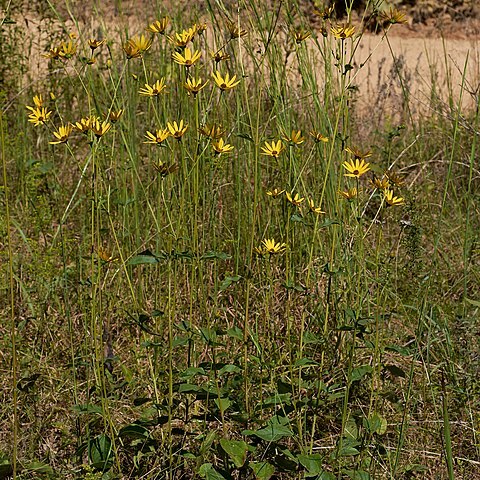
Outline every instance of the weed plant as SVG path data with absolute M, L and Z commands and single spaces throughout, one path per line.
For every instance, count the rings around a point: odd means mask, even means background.
M 479 478 L 479 295 L 478 93 L 471 91 L 478 108 L 472 112 L 462 110 L 462 95 L 469 95 L 469 80 L 464 73 L 460 99 L 451 90 L 448 107 L 437 108 L 428 118 L 414 114 L 401 63 L 395 63 L 403 95 L 401 125 L 382 120 L 373 103 L 362 118 L 356 109 L 357 73 L 369 64 L 359 51 L 367 23 L 378 22 L 378 42 L 386 42 L 395 24 L 406 21 L 403 12 L 371 1 L 358 16 L 347 3 L 346 18 L 337 18 L 333 6 L 326 5 L 306 14 L 296 3 L 244 1 L 235 8 L 207 1 L 206 13 L 157 9 L 142 27 L 106 21 L 92 27 L 68 7 L 65 12 L 49 2 L 49 21 L 61 32 L 42 44 L 44 75 L 18 87 L 17 99 L 1 112 L 3 178 L 2 201 L 2 394 L 0 448 L 0 478 L 192 478 L 225 479 L 313 478 L 320 479 Z

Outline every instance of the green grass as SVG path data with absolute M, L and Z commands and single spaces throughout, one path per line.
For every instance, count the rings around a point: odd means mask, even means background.
M 403 95 L 401 124 L 386 110 L 384 122 L 356 108 L 356 84 L 363 33 L 359 22 L 353 37 L 339 40 L 329 30 L 336 20 L 317 20 L 294 4 L 241 2 L 239 11 L 209 2 L 207 18 L 193 11 L 156 9 L 133 30 L 118 20 L 91 31 L 75 11 L 47 8 L 45 24 L 53 34 L 41 47 L 47 51 L 69 40 L 73 18 L 76 50 L 71 58 L 41 59 L 46 74 L 29 81 L 25 75 L 5 77 L 18 92 L 11 102 L 7 88 L 1 114 L 3 178 L 0 225 L 2 233 L 2 397 L 0 439 L 0 478 L 288 478 L 347 479 L 474 478 L 479 465 L 478 298 L 479 260 L 477 113 L 462 108 L 471 80 L 464 73 L 458 98 L 449 79 L 449 99 L 442 105 L 432 84 L 432 109 L 427 117 L 411 107 L 410 86 L 399 62 L 394 69 Z M 200 51 L 203 57 L 189 69 L 171 60 L 175 48 L 166 35 L 153 35 L 153 45 L 138 58 L 127 59 L 122 46 L 147 24 L 168 14 L 168 36 L 206 21 L 207 31 L 196 35 L 188 47 Z M 50 144 L 58 127 L 92 116 L 104 119 L 122 109 L 121 116 L 103 136 L 74 128 L 66 143 Z M 179 141 L 170 136 L 161 146 L 145 143 L 146 135 L 182 119 L 189 127 Z M 346 148 L 368 152 L 369 171 L 358 178 L 347 177 L 343 164 L 354 157 Z M 40 95 L 51 117 L 36 127 L 27 120 L 33 95 Z M 217 155 L 202 126 L 221 125 L 222 138 L 234 149 Z M 388 206 L 384 194 L 369 183 L 389 170 L 390 187 L 403 204 Z M 300 130 L 304 141 L 298 144 L 284 139 L 278 159 L 264 154 L 264 147 Z M 222 93 L 210 75 L 216 68 L 241 82 Z M 139 90 L 164 77 L 168 89 L 154 97 L 139 95 Z M 189 95 L 183 85 L 189 75 L 209 82 L 197 96 Z M 267 238 L 287 247 L 271 254 L 263 250 Z M 216 65 L 209 52 L 221 50 L 230 57 Z M 232 39 L 226 21 L 248 32 Z M 92 53 L 87 42 L 93 37 L 107 41 Z M 358 194 L 349 201 L 337 192 L 355 188 Z M 14 27 L 1 37 L 15 45 Z M 292 31 L 312 35 L 295 43 Z M 12 72 L 19 68 L 13 54 L 7 57 Z M 302 198 L 298 207 L 288 200 L 286 193 Z M 329 141 L 315 141 L 310 132 L 322 133 Z M 377 40 L 387 43 L 392 25 Z M 266 195 L 275 188 L 286 191 L 278 196 Z M 372 5 L 359 18 L 370 19 Z M 324 213 L 310 211 L 309 200 Z

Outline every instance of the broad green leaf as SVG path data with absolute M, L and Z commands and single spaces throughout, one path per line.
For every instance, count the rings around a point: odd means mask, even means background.
M 223 252 L 207 251 L 209 252 L 204 253 L 201 258 L 202 260 L 209 259 L 213 259 L 226 260 L 231 258 L 231 255 L 228 254 Z
M 371 477 L 368 472 L 366 472 L 362 470 L 344 470 L 343 473 L 344 473 L 350 478 L 353 480 L 371 480 Z
M 35 462 L 31 462 L 25 465 L 24 467 L 25 471 L 27 471 L 33 474 L 37 474 L 52 475 L 54 474 L 54 471 L 51 466 L 42 462 L 36 461 Z
M 386 432 L 387 428 L 387 423 L 386 419 L 379 414 L 375 412 L 372 416 L 367 419 L 364 419 L 363 423 L 365 427 L 371 434 L 375 434 L 382 435 Z
M 283 417 L 276 417 L 272 417 L 265 427 L 259 430 L 255 431 L 251 431 L 249 430 L 244 432 L 245 435 L 254 435 L 260 438 L 265 441 L 270 442 L 276 442 L 281 439 L 285 437 L 293 436 L 293 432 L 288 425 L 288 418 L 285 423 Z
M 134 265 L 151 264 L 156 264 L 160 261 L 157 257 L 152 254 L 153 255 L 137 255 L 128 260 L 127 265 L 131 265 L 136 266 Z
M 229 457 L 237 468 L 241 468 L 245 463 L 248 449 L 247 443 L 243 441 L 230 440 L 223 438 L 220 440 L 220 444 L 223 450 L 227 453 Z
M 365 375 L 370 374 L 373 370 L 373 368 L 369 365 L 362 365 L 364 366 L 357 367 L 352 371 L 351 376 L 351 382 L 353 382 L 361 380 Z
M 202 465 L 201 466 L 198 472 L 200 476 L 201 477 L 206 479 L 207 480 L 226 480 L 225 477 L 216 471 L 211 463 L 206 463 Z
M 131 424 L 124 427 L 119 431 L 118 436 L 123 438 L 124 437 L 136 439 L 144 439 L 148 438 L 150 434 L 148 430 L 144 427 L 140 425 L 135 424 Z
M 239 282 L 242 278 L 241 276 L 237 275 L 233 276 L 226 276 L 220 285 L 220 290 L 222 291 L 226 289 L 233 284 Z
M 308 455 L 298 455 L 298 459 L 301 465 L 305 467 L 307 471 L 305 475 L 306 477 L 315 476 L 319 475 L 322 471 L 322 461 L 323 457 L 319 454 L 312 454 Z
M 90 404 L 77 404 L 72 407 L 72 408 L 75 413 L 82 414 L 98 414 L 102 415 L 103 411 L 101 407 L 96 405 Z
M 108 470 L 112 466 L 113 462 L 113 458 L 112 443 L 109 437 L 104 434 L 102 434 L 89 441 L 88 450 L 89 459 L 92 467 L 96 469 L 103 470 Z
M 214 401 L 218 408 L 223 412 L 225 411 L 231 406 L 232 402 L 227 398 L 216 398 Z
M 357 425 L 355 421 L 351 416 L 346 422 L 345 425 L 344 433 L 345 437 L 351 439 L 355 440 L 358 439 L 359 433 Z
M 275 472 L 275 468 L 267 462 L 249 462 L 249 465 L 252 469 L 254 473 L 257 480 L 269 480 L 273 476 Z

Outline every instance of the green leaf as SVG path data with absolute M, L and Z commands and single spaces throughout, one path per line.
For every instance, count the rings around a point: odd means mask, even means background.
M 178 390 L 179 393 L 196 393 L 200 391 L 201 389 L 202 388 L 196 385 L 186 383 L 184 384 L 179 385 Z
M 297 214 L 292 214 L 290 218 L 291 221 L 301 223 L 306 226 L 311 226 L 311 224 L 306 221 L 301 215 Z
M 466 301 L 471 304 L 477 307 L 480 307 L 480 301 L 478 300 L 468 299 L 470 298 L 465 298 Z
M 323 457 L 319 454 L 312 454 L 308 455 L 298 455 L 298 459 L 301 464 L 306 468 L 307 472 L 304 477 L 316 476 L 322 472 L 322 463 Z
M 232 258 L 229 254 L 222 252 L 209 251 L 205 253 L 201 256 L 202 261 L 203 260 L 209 259 L 213 259 L 226 260 Z
M 127 265 L 133 265 L 152 264 L 156 264 L 159 262 L 159 258 L 154 254 L 150 251 L 147 255 L 145 252 L 142 254 L 136 255 L 131 258 L 127 263 Z
M 206 479 L 207 480 L 226 480 L 225 477 L 216 471 L 211 463 L 206 463 L 202 465 L 201 466 L 198 472 L 201 477 Z
M 404 378 L 406 378 L 406 374 L 403 369 L 395 365 L 384 365 L 384 367 L 383 368 L 388 371 L 393 375 L 397 377 Z
M 371 477 L 368 472 L 366 472 L 362 470 L 344 470 L 343 473 L 344 473 L 350 478 L 353 480 L 371 480 Z
M 387 427 L 387 423 L 386 419 L 379 414 L 375 413 L 368 418 L 363 418 L 363 424 L 366 429 L 372 434 L 376 434 L 381 435 L 385 434 Z
M 369 365 L 363 365 L 352 370 L 351 379 L 352 384 L 353 382 L 361 380 L 365 375 L 370 374 L 373 370 L 373 368 Z
M 359 454 L 360 452 L 359 450 L 354 447 L 348 445 L 344 445 L 340 450 L 338 453 L 338 456 L 346 457 L 349 456 L 354 456 Z
M 216 398 L 214 401 L 218 408 L 223 412 L 225 411 L 231 406 L 232 402 L 227 398 Z
M 226 276 L 220 285 L 220 290 L 222 291 L 226 289 L 234 283 L 236 283 L 241 280 L 242 277 L 238 275 L 234 275 L 236 276 Z
M 131 424 L 124 427 L 119 431 L 118 436 L 122 438 L 126 437 L 133 439 L 144 439 L 148 438 L 150 434 L 148 430 L 144 427 L 140 425 L 135 424 Z
M 104 471 L 109 469 L 113 463 L 113 456 L 112 443 L 109 437 L 104 434 L 102 434 L 89 441 L 88 448 L 88 454 L 91 465 L 93 468 Z
M 329 472 L 324 471 L 320 473 L 320 474 L 317 478 L 317 480 L 336 480 L 337 478 L 335 475 Z
M 296 361 L 294 366 L 298 367 L 301 366 L 318 366 L 319 364 L 318 362 L 308 358 L 303 358 Z
M 246 460 L 247 453 L 248 447 L 247 443 L 243 441 L 230 440 L 223 438 L 219 441 L 222 448 L 227 454 L 237 468 L 241 468 L 244 464 Z
M 357 425 L 355 421 L 351 416 L 345 423 L 344 436 L 347 438 L 355 440 L 358 439 L 359 433 Z
M 243 341 L 244 339 L 244 335 L 243 330 L 242 330 L 238 327 L 236 326 L 227 330 L 227 335 L 238 340 Z
M 262 429 L 255 431 L 246 430 L 243 434 L 248 435 L 254 435 L 260 438 L 265 441 L 270 442 L 276 442 L 281 439 L 285 437 L 293 436 L 293 432 L 288 426 L 289 421 L 283 417 L 273 416 L 269 421 L 266 426 Z
M 249 465 L 252 469 L 257 480 L 269 480 L 275 473 L 275 469 L 272 465 L 267 462 L 249 462 Z
M 239 133 L 238 132 L 237 137 L 246 139 L 247 140 L 253 143 L 254 143 L 254 139 L 247 133 Z
M 101 407 L 96 405 L 90 404 L 77 404 L 72 407 L 72 409 L 75 413 L 80 414 L 98 414 L 103 415 L 103 411 Z
M 34 461 L 36 462 L 31 462 L 25 465 L 24 468 L 27 471 L 36 474 L 54 475 L 54 471 L 51 466 L 48 465 L 42 462 Z

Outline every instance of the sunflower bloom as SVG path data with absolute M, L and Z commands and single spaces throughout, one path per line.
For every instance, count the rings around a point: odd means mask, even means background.
M 123 109 L 119 109 L 118 111 L 111 111 L 108 116 L 109 121 L 112 123 L 116 123 L 120 118 L 123 115 L 124 111 Z
M 64 126 L 63 125 L 58 128 L 58 130 L 53 132 L 53 134 L 56 138 L 56 140 L 48 142 L 51 144 L 56 144 L 67 143 L 68 139 L 71 134 L 73 130 L 73 126 L 70 124 L 68 124 Z
M 99 138 L 106 134 L 111 128 L 111 123 L 107 122 L 106 120 L 101 123 L 99 119 L 97 118 L 93 121 L 92 121 L 90 129 L 94 133 L 97 138 Z
M 332 34 L 335 38 L 343 40 L 347 38 L 349 38 L 353 36 L 355 32 L 355 26 L 353 26 L 346 24 L 340 25 L 342 24 L 338 24 L 338 25 L 334 27 L 332 26 L 330 30 Z
M 300 44 L 305 40 L 311 37 L 311 31 L 305 31 L 301 29 L 299 29 L 291 31 L 291 35 L 296 44 Z
M 91 130 L 92 125 L 97 119 L 97 117 L 93 116 L 89 116 L 91 117 L 85 117 L 80 119 L 80 121 L 76 122 L 74 126 L 82 133 L 89 133 L 87 132 Z
M 221 49 L 217 51 L 210 51 L 210 55 L 213 60 L 214 60 L 216 65 L 222 61 L 224 61 L 230 59 L 230 55 L 224 52 Z
M 105 39 L 100 40 L 94 39 L 89 39 L 88 42 L 89 46 L 92 51 L 92 52 L 103 45 L 106 41 Z
M 366 151 L 362 151 L 357 148 L 353 147 L 348 147 L 344 149 L 346 151 L 352 155 L 356 160 L 360 160 L 368 158 L 372 156 L 372 152 L 370 150 Z
M 126 54 L 127 59 L 136 58 L 140 58 L 145 52 L 149 50 L 153 42 L 153 38 L 146 38 L 143 34 L 139 36 L 137 35 L 127 40 L 127 42 L 123 45 L 123 49 Z
M 380 16 L 381 20 L 385 23 L 394 24 L 404 24 L 408 22 L 405 12 L 400 11 L 397 9 L 393 7 L 391 7 L 388 11 L 384 11 Z
M 387 176 L 383 176 L 382 178 L 379 178 L 375 176 L 370 182 L 371 186 L 376 189 L 380 190 L 384 190 L 388 188 L 389 186 L 389 180 Z
M 183 31 L 179 33 L 175 33 L 173 37 L 171 36 L 166 37 L 177 47 L 184 48 L 189 42 L 193 41 L 196 31 L 196 29 L 192 28 L 187 29 L 189 30 L 183 30 Z
M 289 135 L 285 133 L 282 136 L 283 140 L 284 140 L 288 143 L 295 145 L 299 145 L 303 143 L 305 139 L 302 135 L 300 130 L 296 131 L 292 130 L 291 134 Z
M 309 211 L 313 213 L 320 214 L 324 214 L 327 212 L 322 211 L 322 209 L 320 207 L 316 206 L 315 205 L 313 200 L 309 198 L 308 201 L 308 203 Z
M 326 143 L 328 143 L 329 139 L 328 137 L 321 134 L 321 133 L 314 131 L 309 132 L 309 133 L 311 137 L 312 136 L 315 142 L 317 143 L 321 142 Z
M 404 177 L 398 173 L 394 171 L 393 171 L 388 170 L 385 174 L 390 182 L 392 184 L 397 187 L 401 187 L 405 182 Z
M 388 206 L 403 205 L 405 204 L 404 198 L 395 196 L 393 190 L 386 189 L 383 193 L 384 195 L 384 199 Z
M 165 17 L 160 20 L 157 20 L 146 27 L 146 31 L 147 31 L 154 34 L 159 34 L 164 35 L 167 27 L 169 23 L 169 17 Z
M 344 191 L 338 190 L 338 194 L 344 198 L 350 201 L 357 197 L 358 193 L 356 188 L 355 187 Z
M 234 39 L 239 38 L 245 36 L 248 32 L 240 27 L 237 23 L 229 21 L 227 21 L 227 28 L 229 32 L 231 40 L 232 39 Z
M 49 119 L 53 111 L 49 111 L 46 107 L 38 107 L 34 108 L 34 107 L 27 106 L 31 113 L 29 113 L 28 117 L 28 121 L 33 123 L 35 127 L 46 123 Z
M 265 146 L 261 148 L 263 152 L 262 154 L 276 158 L 278 158 L 283 151 L 285 150 L 285 147 L 280 139 L 278 142 L 272 141 L 270 145 L 268 142 L 265 142 Z
M 56 59 L 60 57 L 60 47 L 53 47 L 49 49 L 49 50 L 46 54 L 42 54 L 43 57 L 50 59 Z
M 300 196 L 298 193 L 294 195 L 293 192 L 286 192 L 286 197 L 288 202 L 292 204 L 293 206 L 300 207 L 301 205 L 305 200 L 305 198 Z
M 274 188 L 274 189 L 267 191 L 266 192 L 267 195 L 273 197 L 271 198 L 276 198 L 280 196 L 281 194 L 285 192 L 285 190 L 281 190 L 278 188 Z
M 63 59 L 69 59 L 73 57 L 75 55 L 77 48 L 76 44 L 71 40 L 67 41 L 69 42 L 62 42 L 62 43 L 59 48 L 58 52 L 58 56 L 62 58 Z
M 161 145 L 170 135 L 170 131 L 167 129 L 158 129 L 153 133 L 149 131 L 146 132 L 145 136 L 148 140 L 143 143 Z
M 219 71 L 216 71 L 212 73 L 212 76 L 217 86 L 223 91 L 227 91 L 232 89 L 237 85 L 241 82 L 239 81 L 235 82 L 236 78 L 236 75 L 234 75 L 230 78 L 228 71 L 223 78 Z
M 335 7 L 335 6 L 334 2 L 331 6 L 326 8 L 322 10 L 314 10 L 314 13 L 319 16 L 324 20 L 329 20 L 333 15 Z
M 227 153 L 233 150 L 234 148 L 232 145 L 224 143 L 224 140 L 221 138 L 217 141 L 212 142 L 212 147 L 216 155 L 219 155 L 223 153 Z
M 164 178 L 169 175 L 177 171 L 178 169 L 178 165 L 174 163 L 165 163 L 161 161 L 157 162 L 159 163 L 154 163 L 153 165 L 155 169 L 162 178 Z
M 197 50 L 192 52 L 187 46 L 184 50 L 183 56 L 180 52 L 175 52 L 172 54 L 172 58 L 175 62 L 188 68 L 194 65 L 201 57 L 201 52 Z
M 180 140 L 181 140 L 181 138 L 185 133 L 188 127 L 188 123 L 184 125 L 184 121 L 180 120 L 179 124 L 175 121 L 172 123 L 168 122 L 167 125 L 168 129 L 170 133 L 175 139 Z
M 188 78 L 184 84 L 185 89 L 191 94 L 195 97 L 196 97 L 199 92 L 207 85 L 208 81 L 208 79 L 203 85 L 202 83 L 202 79 Z
M 260 255 L 266 255 L 264 254 L 274 255 L 283 253 L 286 249 L 286 244 L 284 243 L 277 242 L 273 239 L 263 239 L 261 247 L 255 247 L 255 252 Z
M 217 140 L 224 135 L 226 130 L 220 125 L 214 123 L 210 125 L 206 124 L 199 128 L 199 133 L 213 140 Z
M 145 84 L 145 87 L 139 90 L 139 94 L 145 96 L 150 96 L 152 97 L 157 96 L 161 93 L 166 89 L 166 86 L 164 78 L 160 78 L 162 79 L 156 81 L 153 85 Z
M 348 173 L 343 174 L 346 175 L 344 176 L 359 178 L 371 169 L 369 167 L 370 164 L 366 162 L 362 159 L 363 160 L 354 159 L 356 160 L 344 161 L 343 166 Z

